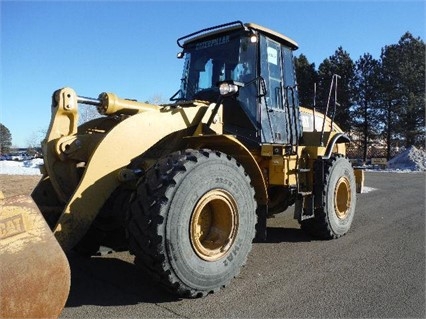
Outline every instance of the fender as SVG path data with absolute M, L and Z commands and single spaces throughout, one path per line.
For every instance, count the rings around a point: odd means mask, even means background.
M 268 202 L 268 195 L 266 182 L 261 169 L 250 151 L 241 142 L 231 135 L 205 135 L 203 136 L 198 136 L 185 138 L 187 141 L 186 147 L 199 149 L 204 147 L 220 151 L 233 157 L 240 163 L 242 164 L 251 179 L 251 182 L 255 190 L 255 197 L 258 203 L 266 206 Z
M 352 142 L 351 141 L 349 137 L 343 133 L 336 133 L 336 134 L 332 136 L 327 145 L 326 151 L 322 159 L 330 159 L 332 152 L 334 148 L 335 144 L 348 143 Z M 345 155 L 347 154 L 342 154 Z

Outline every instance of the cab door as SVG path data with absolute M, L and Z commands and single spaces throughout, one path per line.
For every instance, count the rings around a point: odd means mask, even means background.
M 295 80 L 292 54 L 291 50 L 283 46 L 279 43 L 262 35 L 260 38 L 260 61 L 261 75 L 265 84 L 266 94 L 261 101 L 261 113 L 262 139 L 262 143 L 289 144 L 293 145 L 297 143 L 297 139 L 300 133 L 298 131 L 299 128 L 297 110 L 298 106 L 297 91 L 295 85 Z

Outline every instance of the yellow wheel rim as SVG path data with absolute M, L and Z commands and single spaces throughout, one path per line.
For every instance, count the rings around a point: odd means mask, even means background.
M 347 217 L 350 208 L 351 202 L 351 192 L 350 183 L 346 176 L 342 176 L 338 181 L 336 185 L 334 197 L 335 198 L 334 202 L 335 210 L 336 214 L 339 219 L 343 219 Z
M 212 190 L 202 196 L 196 205 L 190 220 L 190 238 L 192 246 L 197 255 L 201 258 L 208 261 L 216 261 L 226 254 L 234 242 L 238 228 L 238 215 L 237 206 L 232 195 L 224 190 Z

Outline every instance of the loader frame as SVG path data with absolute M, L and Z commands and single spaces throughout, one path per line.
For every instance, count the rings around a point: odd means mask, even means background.
M 236 158 L 245 168 L 251 177 L 260 211 L 260 224 L 265 225 L 264 216 L 268 216 L 269 192 L 271 187 L 280 187 L 293 199 L 284 200 L 290 204 L 301 198 L 303 203 L 316 201 L 303 199 L 314 196 L 314 162 L 327 160 L 334 154 L 346 155 L 345 144 L 350 141 L 334 122 L 334 115 L 329 118 L 319 113 L 298 106 L 296 83 L 289 80 L 286 88 L 276 86 L 277 96 L 286 100 L 276 105 L 287 108 L 282 110 L 271 108 L 267 101 L 269 85 L 258 71 L 253 83 L 257 85 L 258 94 L 256 98 L 266 117 L 259 118 L 260 127 L 255 135 L 245 136 L 245 129 L 229 130 L 226 120 L 239 121 L 229 110 L 239 110 L 238 94 L 231 93 L 208 100 L 186 100 L 183 96 L 186 85 L 173 98 L 173 103 L 160 106 L 120 98 L 111 93 L 101 93 L 97 99 L 78 96 L 72 88 L 64 88 L 55 92 L 52 98 L 52 117 L 46 139 L 43 143 L 44 165 L 42 169 L 43 177 L 32 195 L 64 250 L 72 249 L 82 238 L 113 191 L 123 183 L 134 185 L 140 176 L 160 158 L 174 151 L 187 148 L 217 150 Z M 238 21 L 202 30 L 178 39 L 178 43 L 184 50 L 180 57 L 184 55 L 187 48 L 197 48 L 197 43 L 203 43 L 202 49 L 217 45 L 216 36 L 225 44 L 230 41 L 227 35 L 260 38 L 262 46 L 271 45 L 275 51 L 283 49 L 283 58 L 288 59 L 285 48 L 297 49 L 296 42 L 276 32 L 255 24 L 243 24 Z M 99 112 L 105 116 L 78 126 L 78 103 L 96 106 Z M 272 114 L 280 115 L 288 111 L 289 118 L 285 117 L 292 137 L 287 139 L 271 118 Z M 333 76 L 331 91 L 337 92 L 337 76 Z M 242 90 L 244 85 L 231 80 L 228 84 Z M 335 95 L 332 115 L 335 111 L 338 99 Z M 255 144 L 255 136 L 263 137 Z M 306 125 L 306 119 L 314 119 Z M 297 212 L 295 216 L 301 216 L 302 212 Z M 316 130 L 319 122 L 321 130 Z

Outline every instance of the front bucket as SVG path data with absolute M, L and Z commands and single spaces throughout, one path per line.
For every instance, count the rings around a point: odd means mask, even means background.
M 60 314 L 68 297 L 70 286 L 70 270 L 67 258 L 44 219 L 37 206 L 29 196 L 16 196 L 4 199 L 0 191 L 0 318 L 57 318 Z

